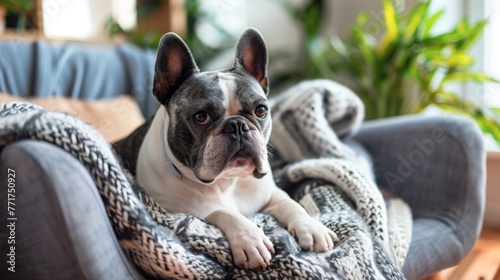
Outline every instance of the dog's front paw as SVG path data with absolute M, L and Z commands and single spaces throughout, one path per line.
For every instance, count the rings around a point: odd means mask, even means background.
M 234 264 L 238 267 L 248 269 L 252 269 L 260 267 L 265 268 L 270 265 L 271 253 L 275 253 L 274 248 L 272 243 L 262 230 L 253 223 L 246 220 L 244 224 L 239 225 L 238 230 L 227 236 L 229 241 L 233 257 Z
M 339 242 L 337 235 L 331 230 L 326 227 L 318 221 L 309 216 L 303 216 L 296 219 L 288 224 L 288 230 L 293 236 L 298 238 L 299 243 L 303 249 L 307 249 L 312 252 L 314 251 L 319 252 L 327 252 L 333 249 L 334 245 L 334 242 Z

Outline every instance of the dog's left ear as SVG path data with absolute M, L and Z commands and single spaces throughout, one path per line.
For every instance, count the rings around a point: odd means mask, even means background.
M 267 95 L 269 88 L 267 73 L 268 56 L 266 45 L 259 31 L 253 28 L 248 28 L 241 36 L 237 44 L 236 52 L 235 67 L 240 67 L 244 69 L 258 81 Z

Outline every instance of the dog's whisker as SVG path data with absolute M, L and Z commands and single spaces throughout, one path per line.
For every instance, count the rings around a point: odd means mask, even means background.
M 273 145 L 272 144 L 268 142 L 267 145 L 267 149 L 273 151 L 275 149 Z
M 275 155 L 273 154 L 275 153 L 267 152 L 268 160 L 270 160 L 274 159 Z
M 275 157 L 274 152 L 275 148 L 274 147 L 271 143 L 267 143 L 267 155 L 269 160 L 273 159 Z

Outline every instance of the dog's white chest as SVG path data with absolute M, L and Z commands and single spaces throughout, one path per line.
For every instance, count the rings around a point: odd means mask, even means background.
M 232 205 L 234 209 L 246 216 L 252 215 L 260 211 L 269 202 L 271 195 L 274 190 L 275 186 L 271 176 L 269 174 L 261 179 L 250 178 L 237 180 L 234 185 L 230 187 L 223 192 L 223 200 L 225 205 Z M 271 181 L 269 181 L 267 177 L 271 178 Z

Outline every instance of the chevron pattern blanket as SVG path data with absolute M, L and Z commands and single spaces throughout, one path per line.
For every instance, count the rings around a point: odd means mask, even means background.
M 133 177 L 120 163 L 127 161 L 128 167 L 134 167 L 134 157 L 118 159 L 112 148 L 95 129 L 75 117 L 22 102 L 0 103 L 0 148 L 12 142 L 24 139 L 33 139 L 49 142 L 62 148 L 79 160 L 88 170 L 96 184 L 121 247 L 138 268 L 152 278 L 183 279 L 404 279 L 401 270 L 411 237 L 411 214 L 408 207 L 399 199 L 384 199 L 373 180 L 368 161 L 338 139 L 354 132 L 363 119 L 363 106 L 357 97 L 346 88 L 330 81 L 310 81 L 297 85 L 273 100 L 274 131 L 271 140 L 274 172 L 278 185 L 286 190 L 313 216 L 337 233 L 341 241 L 329 253 L 313 253 L 302 250 L 294 238 L 270 216 L 259 213 L 250 218 L 270 237 L 276 251 L 270 266 L 260 271 L 240 269 L 233 265 L 229 245 L 224 235 L 217 227 L 194 215 L 167 213 L 135 183 Z M 145 129 L 143 127 L 115 147 L 119 152 L 133 144 L 137 151 Z M 125 154 L 137 153 L 128 149 Z

